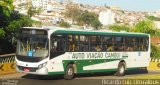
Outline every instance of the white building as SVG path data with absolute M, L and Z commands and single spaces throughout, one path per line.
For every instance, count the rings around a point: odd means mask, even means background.
M 108 25 L 116 23 L 115 22 L 115 13 L 114 13 L 110 10 L 106 10 L 108 11 L 103 11 L 99 13 L 99 21 L 100 21 L 102 25 Z
M 42 8 L 43 11 L 47 11 L 47 7 L 50 1 L 54 1 L 52 0 L 17 0 L 18 4 L 22 4 L 31 2 L 33 6 L 33 7 L 38 8 Z
M 18 4 L 26 3 L 31 0 L 17 0 Z
M 157 29 L 160 29 L 160 21 L 154 21 L 154 23 Z
M 157 16 L 155 17 L 160 17 L 160 9 L 158 9 L 156 10 L 156 14 Z
M 42 8 L 42 10 L 47 11 L 47 7 L 50 1 L 51 0 L 32 0 L 32 3 L 33 7 L 38 8 Z

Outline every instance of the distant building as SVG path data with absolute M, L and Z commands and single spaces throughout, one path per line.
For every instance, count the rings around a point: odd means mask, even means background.
M 154 23 L 157 29 L 160 29 L 160 21 L 154 21 Z
M 156 14 L 157 16 L 155 17 L 160 17 L 160 9 L 158 9 L 157 11 L 156 9 Z
M 37 8 L 41 8 L 43 11 L 47 11 L 47 7 L 50 1 L 53 1 L 51 0 L 17 0 L 18 4 L 23 4 L 31 2 L 33 6 L 33 7 Z
M 100 21 L 102 25 L 108 25 L 116 23 L 115 22 L 115 13 L 114 13 L 110 10 L 106 10 L 108 11 L 103 11 L 99 13 L 99 21 Z
M 18 0 L 13 0 L 13 5 L 16 7 L 18 7 L 18 2 L 19 4 Z
M 116 6 L 110 6 L 110 9 L 115 10 L 121 10 L 121 8 Z

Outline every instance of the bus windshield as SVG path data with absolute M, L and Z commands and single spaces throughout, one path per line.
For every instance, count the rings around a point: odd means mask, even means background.
M 25 37 L 27 36 L 23 37 L 21 36 L 18 41 L 18 43 L 17 54 L 22 56 L 37 57 L 46 57 L 48 54 L 48 41 L 47 37 L 43 38 L 45 37 L 41 38 L 43 37 Z

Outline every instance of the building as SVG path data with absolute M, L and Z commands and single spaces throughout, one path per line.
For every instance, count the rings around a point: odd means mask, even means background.
M 53 1 L 51 0 L 19 0 L 15 1 L 18 2 L 16 3 L 20 5 L 21 4 L 26 4 L 30 2 L 31 2 L 33 7 L 37 8 L 41 8 L 43 11 L 47 11 L 47 7 L 50 1 Z
M 157 29 L 160 29 L 160 21 L 153 21 Z
M 106 10 L 108 11 L 103 11 L 99 13 L 99 21 L 100 21 L 102 25 L 108 25 L 116 23 L 115 22 L 115 13 L 114 13 L 110 10 Z

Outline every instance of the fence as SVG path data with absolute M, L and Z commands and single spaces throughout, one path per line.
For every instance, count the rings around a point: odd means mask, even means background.
M 15 73 L 16 72 L 15 63 L 15 54 L 8 54 L 4 55 L 0 55 L 0 76 L 2 74 Z
M 151 58 L 151 62 L 160 62 L 160 58 Z

